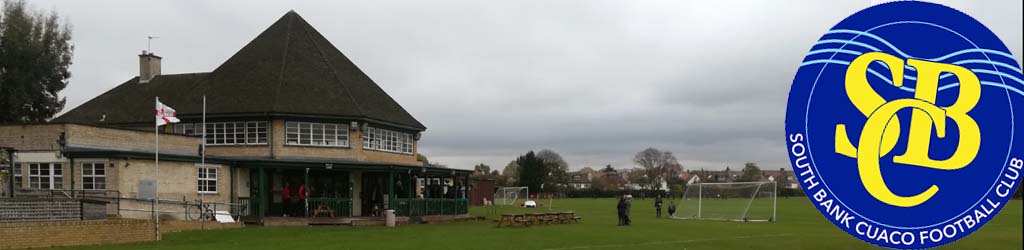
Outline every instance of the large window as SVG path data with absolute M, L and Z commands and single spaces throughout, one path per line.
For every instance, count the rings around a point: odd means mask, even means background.
M 325 123 L 293 122 L 286 122 L 286 145 L 328 146 L 339 147 L 345 147 L 349 146 L 349 126 L 345 124 Z
M 206 123 L 206 145 L 263 145 L 267 144 L 268 132 L 268 123 L 265 121 L 250 121 L 246 122 L 218 122 Z M 174 129 L 175 133 L 197 136 L 203 136 L 202 123 L 180 123 L 174 125 Z
M 33 189 L 62 189 L 63 185 L 62 165 L 58 163 L 31 163 L 29 166 L 29 186 Z
M 217 193 L 217 183 L 218 167 L 212 166 L 204 166 L 200 165 L 198 168 L 198 192 L 206 194 L 213 194 Z
M 367 126 L 363 136 L 363 148 L 366 149 L 375 150 L 398 153 L 413 154 L 413 138 L 412 134 L 379 128 L 371 127 Z
M 105 171 L 105 163 L 82 163 L 82 173 L 81 177 L 83 190 L 106 190 L 105 182 L 106 184 Z

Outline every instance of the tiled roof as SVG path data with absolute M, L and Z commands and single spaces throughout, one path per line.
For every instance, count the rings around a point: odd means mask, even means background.
M 153 121 L 152 100 L 158 94 L 162 102 L 176 109 L 180 116 L 200 115 L 202 108 L 202 95 L 207 96 L 207 113 L 210 118 L 220 115 L 282 115 L 365 120 L 420 131 L 426 128 L 402 107 L 325 38 L 295 12 L 291 10 L 212 72 L 206 73 L 158 76 L 147 83 L 138 83 L 138 78 L 134 78 L 55 119 L 56 122 L 70 122 L 116 124 L 123 123 L 147 123 Z M 105 112 L 106 120 L 98 122 Z

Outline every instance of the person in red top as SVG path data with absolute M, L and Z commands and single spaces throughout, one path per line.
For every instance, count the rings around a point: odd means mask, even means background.
M 298 191 L 296 195 L 296 207 L 297 213 L 302 214 L 304 214 L 305 208 L 305 200 L 307 196 L 308 191 L 305 184 L 301 183 L 298 188 Z
M 292 205 L 291 204 L 291 199 L 290 184 L 287 182 L 285 182 L 281 190 L 281 195 L 283 207 L 283 214 L 287 216 L 288 215 L 290 214 Z

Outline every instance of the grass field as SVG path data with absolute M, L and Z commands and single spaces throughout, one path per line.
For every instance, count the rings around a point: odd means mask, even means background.
M 814 209 L 806 198 L 779 199 L 778 223 L 757 222 L 753 223 L 655 219 L 652 200 L 637 200 L 633 207 L 633 225 L 628 227 L 616 226 L 615 199 L 570 199 L 553 201 L 557 210 L 574 210 L 585 219 L 579 224 L 539 226 L 524 228 L 496 228 L 492 220 L 434 225 L 411 225 L 394 228 L 306 227 L 278 228 L 251 227 L 239 229 L 183 232 L 166 234 L 163 241 L 156 243 L 68 248 L 59 249 L 356 249 L 548 249 L 637 249 L 650 250 L 673 249 L 875 249 L 878 248 L 851 237 L 832 225 Z M 943 249 L 1022 249 L 1022 201 L 1014 200 L 996 217 L 979 231 Z M 532 211 L 514 207 L 500 208 L 498 213 Z M 489 215 L 485 209 L 475 208 L 470 212 L 476 215 Z

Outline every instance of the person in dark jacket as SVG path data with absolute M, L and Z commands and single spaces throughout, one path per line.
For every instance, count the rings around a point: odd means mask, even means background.
M 676 210 L 676 206 L 674 198 L 668 207 L 668 213 L 670 217 L 670 218 L 674 218 L 674 217 Z
M 656 210 L 656 218 L 661 218 L 662 212 L 663 200 L 660 194 L 658 195 L 657 195 L 654 203 Z
M 627 227 L 631 224 L 630 213 L 632 201 L 632 196 L 630 195 L 626 195 L 625 204 L 624 222 Z
M 621 196 L 619 200 L 617 205 L 618 225 L 620 226 L 624 226 L 626 221 L 625 219 L 626 209 L 625 196 Z

